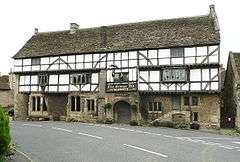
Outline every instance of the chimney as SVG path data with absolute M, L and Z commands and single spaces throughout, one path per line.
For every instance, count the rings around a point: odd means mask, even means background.
M 215 13 L 215 5 L 213 4 L 209 6 L 210 11 L 210 15 L 214 15 Z
M 79 31 L 79 25 L 76 23 L 70 23 L 70 34 L 74 34 L 78 29 Z
M 214 25 L 215 31 L 219 31 L 220 29 L 218 20 L 217 15 L 215 9 L 215 5 L 213 4 L 209 6 L 210 11 L 209 16 L 210 14 L 210 17 L 214 19 Z
M 38 33 L 38 28 L 35 28 L 34 31 L 34 35 L 37 35 Z

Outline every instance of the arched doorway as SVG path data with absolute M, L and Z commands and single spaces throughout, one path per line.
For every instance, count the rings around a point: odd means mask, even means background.
M 127 124 L 129 123 L 131 119 L 131 115 L 130 104 L 127 102 L 123 101 L 119 101 L 115 103 L 114 108 L 114 112 L 115 118 L 118 123 L 127 123 Z

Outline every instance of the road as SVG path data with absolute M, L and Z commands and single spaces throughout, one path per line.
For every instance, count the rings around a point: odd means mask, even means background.
M 119 125 L 115 124 L 111 125 L 78 123 L 56 122 L 47 121 L 41 122 L 21 122 L 11 121 L 11 126 L 13 138 L 13 143 L 16 145 L 17 149 L 24 153 L 35 162 L 109 162 L 136 162 L 134 161 L 143 162 L 167 161 L 172 162 L 187 162 L 191 161 L 198 162 L 240 162 L 240 138 L 233 137 L 195 131 L 177 129 L 148 127 L 136 127 L 125 125 Z

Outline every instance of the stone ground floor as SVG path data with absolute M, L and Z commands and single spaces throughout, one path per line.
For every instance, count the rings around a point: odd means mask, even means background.
M 93 122 L 93 121 L 109 119 L 119 123 L 128 123 L 132 120 L 138 121 L 143 120 L 153 121 L 157 119 L 161 120 L 177 122 L 194 122 L 199 123 L 204 127 L 219 127 L 220 119 L 220 99 L 219 94 L 182 94 L 180 95 L 139 93 L 107 93 L 103 94 L 97 93 L 81 93 L 48 93 L 44 94 L 38 93 L 30 93 L 32 94 L 20 93 L 15 95 L 15 101 L 14 105 L 15 109 L 15 117 L 17 120 L 34 119 L 40 119 L 59 120 Z

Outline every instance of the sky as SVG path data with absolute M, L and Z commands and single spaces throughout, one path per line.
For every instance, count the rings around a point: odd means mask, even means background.
M 12 57 L 19 51 L 26 42 L 34 33 L 34 28 L 38 28 L 40 33 L 41 32 L 63 30 L 68 30 L 70 26 L 70 23 L 74 22 L 80 25 L 80 28 L 86 28 L 133 22 L 164 19 L 209 14 L 209 4 L 215 4 L 217 14 L 220 25 L 221 39 L 221 62 L 225 68 L 226 66 L 229 51 L 240 52 L 240 43 L 237 41 L 240 36 L 240 21 L 236 21 L 239 19 L 240 13 L 239 7 L 240 3 L 238 0 L 121 0 L 117 1 L 111 0 L 34 0 L 2 0 L 0 3 L 0 46 L 0 70 L 1 74 L 8 74 L 13 65 Z

